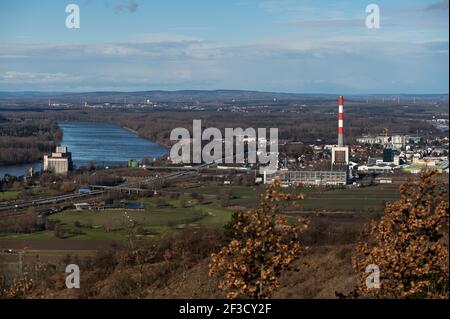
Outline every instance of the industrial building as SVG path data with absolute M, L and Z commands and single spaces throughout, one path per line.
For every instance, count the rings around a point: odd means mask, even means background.
M 358 172 L 364 173 L 381 174 L 389 174 L 394 172 L 394 168 L 392 166 L 386 165 L 370 165 L 372 166 L 364 165 L 360 165 L 358 168 Z
M 356 142 L 360 144 L 370 144 L 368 145 L 382 144 L 383 142 L 383 141 L 382 137 L 378 136 L 361 136 L 363 137 L 356 138 Z
M 338 102 L 339 106 L 338 117 L 338 142 L 337 146 L 333 146 L 331 152 L 332 150 L 332 170 L 344 171 L 348 170 L 349 158 L 350 152 L 348 146 L 344 146 L 344 124 L 343 126 L 344 121 L 343 114 L 344 104 L 344 100 L 342 96 L 340 96 Z
M 395 154 L 393 148 L 388 146 L 383 150 L 383 162 L 388 163 L 394 162 L 394 158 Z
M 408 140 L 416 140 L 416 137 L 403 135 L 393 135 L 387 136 L 387 129 L 384 136 L 365 136 L 356 138 L 356 142 L 360 144 L 379 145 L 388 145 L 394 150 L 399 150 L 404 149 L 406 145 Z
M 57 146 L 55 152 L 50 155 L 44 155 L 44 163 L 43 167 L 44 171 L 51 172 L 55 174 L 66 174 L 71 171 L 73 166 L 72 161 L 71 153 L 68 151 L 67 147 L 61 146 Z
M 278 171 L 278 176 L 279 180 L 283 183 L 310 185 L 346 185 L 348 177 L 347 171 Z
M 331 147 L 332 157 L 331 171 L 295 171 L 283 170 L 277 171 L 277 173 L 272 175 L 264 174 L 264 183 L 270 182 L 275 179 L 279 179 L 282 183 L 312 185 L 346 185 L 348 182 L 350 158 L 350 151 L 349 147 L 344 145 L 344 123 L 343 119 L 344 105 L 344 100 L 342 96 L 340 96 L 338 102 L 339 106 L 338 119 L 338 144 Z

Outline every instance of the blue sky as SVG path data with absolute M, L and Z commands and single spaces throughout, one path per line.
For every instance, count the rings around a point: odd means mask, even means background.
M 242 89 L 283 92 L 348 94 L 355 93 L 447 93 L 449 83 L 448 0 L 264 0 L 43 0 L 0 0 L 0 91 L 38 90 L 43 91 L 153 90 L 204 89 Z M 381 29 L 368 29 L 365 25 L 366 5 L 376 3 L 381 9 Z M 67 29 L 65 8 L 70 2 L 80 6 L 81 29 Z

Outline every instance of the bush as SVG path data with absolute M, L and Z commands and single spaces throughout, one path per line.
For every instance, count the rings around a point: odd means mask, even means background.
M 232 240 L 217 253 L 211 255 L 209 276 L 220 275 L 219 288 L 227 293 L 227 298 L 270 298 L 275 290 L 279 285 L 279 280 L 283 272 L 299 257 L 300 249 L 299 235 L 306 226 L 299 223 L 291 225 L 287 223 L 287 218 L 279 215 L 282 210 L 282 204 L 286 204 L 291 198 L 302 199 L 303 195 L 292 196 L 281 191 L 279 182 L 274 182 L 261 197 L 260 206 L 256 209 L 249 209 L 245 211 L 238 211 L 233 217 L 233 225 Z
M 352 265 L 358 276 L 357 287 L 353 294 L 357 296 L 368 296 L 390 298 L 449 298 L 449 258 L 448 243 L 449 209 L 447 185 L 435 179 L 436 171 L 426 171 L 421 174 L 421 180 L 417 185 L 410 182 L 400 187 L 400 200 L 386 205 L 384 214 L 379 222 L 374 221 L 366 227 L 364 239 L 360 242 L 352 257 Z M 380 272 L 380 287 L 375 289 L 367 287 L 366 282 L 367 276 L 366 267 L 373 264 L 378 265 Z

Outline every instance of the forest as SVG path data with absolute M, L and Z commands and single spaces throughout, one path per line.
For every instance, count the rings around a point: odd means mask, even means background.
M 60 141 L 62 137 L 62 132 L 59 128 L 55 120 L 41 119 L 33 119 L 21 117 L 8 118 L 4 116 L 0 118 L 0 165 L 7 165 L 31 163 L 39 161 L 45 153 L 51 152 Z

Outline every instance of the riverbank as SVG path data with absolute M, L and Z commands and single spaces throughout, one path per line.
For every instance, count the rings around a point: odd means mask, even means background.
M 139 135 L 139 133 L 137 131 L 125 126 L 122 126 L 122 128 L 131 132 L 137 135 Z
M 67 146 L 72 155 L 72 159 L 76 168 L 91 164 L 102 167 L 109 166 L 109 167 L 126 166 L 130 159 L 141 161 L 145 158 L 157 158 L 161 157 L 167 153 L 167 148 L 164 146 L 143 138 L 134 130 L 128 127 L 122 127 L 116 124 L 101 122 L 92 122 L 63 121 L 55 123 L 60 131 L 61 138 L 56 139 L 52 144 L 52 148 L 48 150 L 48 154 L 52 152 L 57 144 Z M 31 166 L 35 171 L 39 171 L 43 168 L 40 162 L 45 153 L 39 153 L 32 159 L 37 159 L 33 162 L 16 164 L 14 165 L 0 165 L 0 178 L 7 174 L 14 176 L 20 176 L 25 175 Z M 15 153 L 15 149 L 8 151 L 11 153 Z
M 144 135 L 146 134 L 143 134 L 138 131 L 128 127 L 129 126 L 121 126 L 122 128 L 127 130 L 137 135 L 142 138 L 152 142 L 163 146 L 167 148 L 169 148 L 172 146 L 170 140 L 167 140 L 165 139 L 161 141 L 157 141 L 149 138 Z

